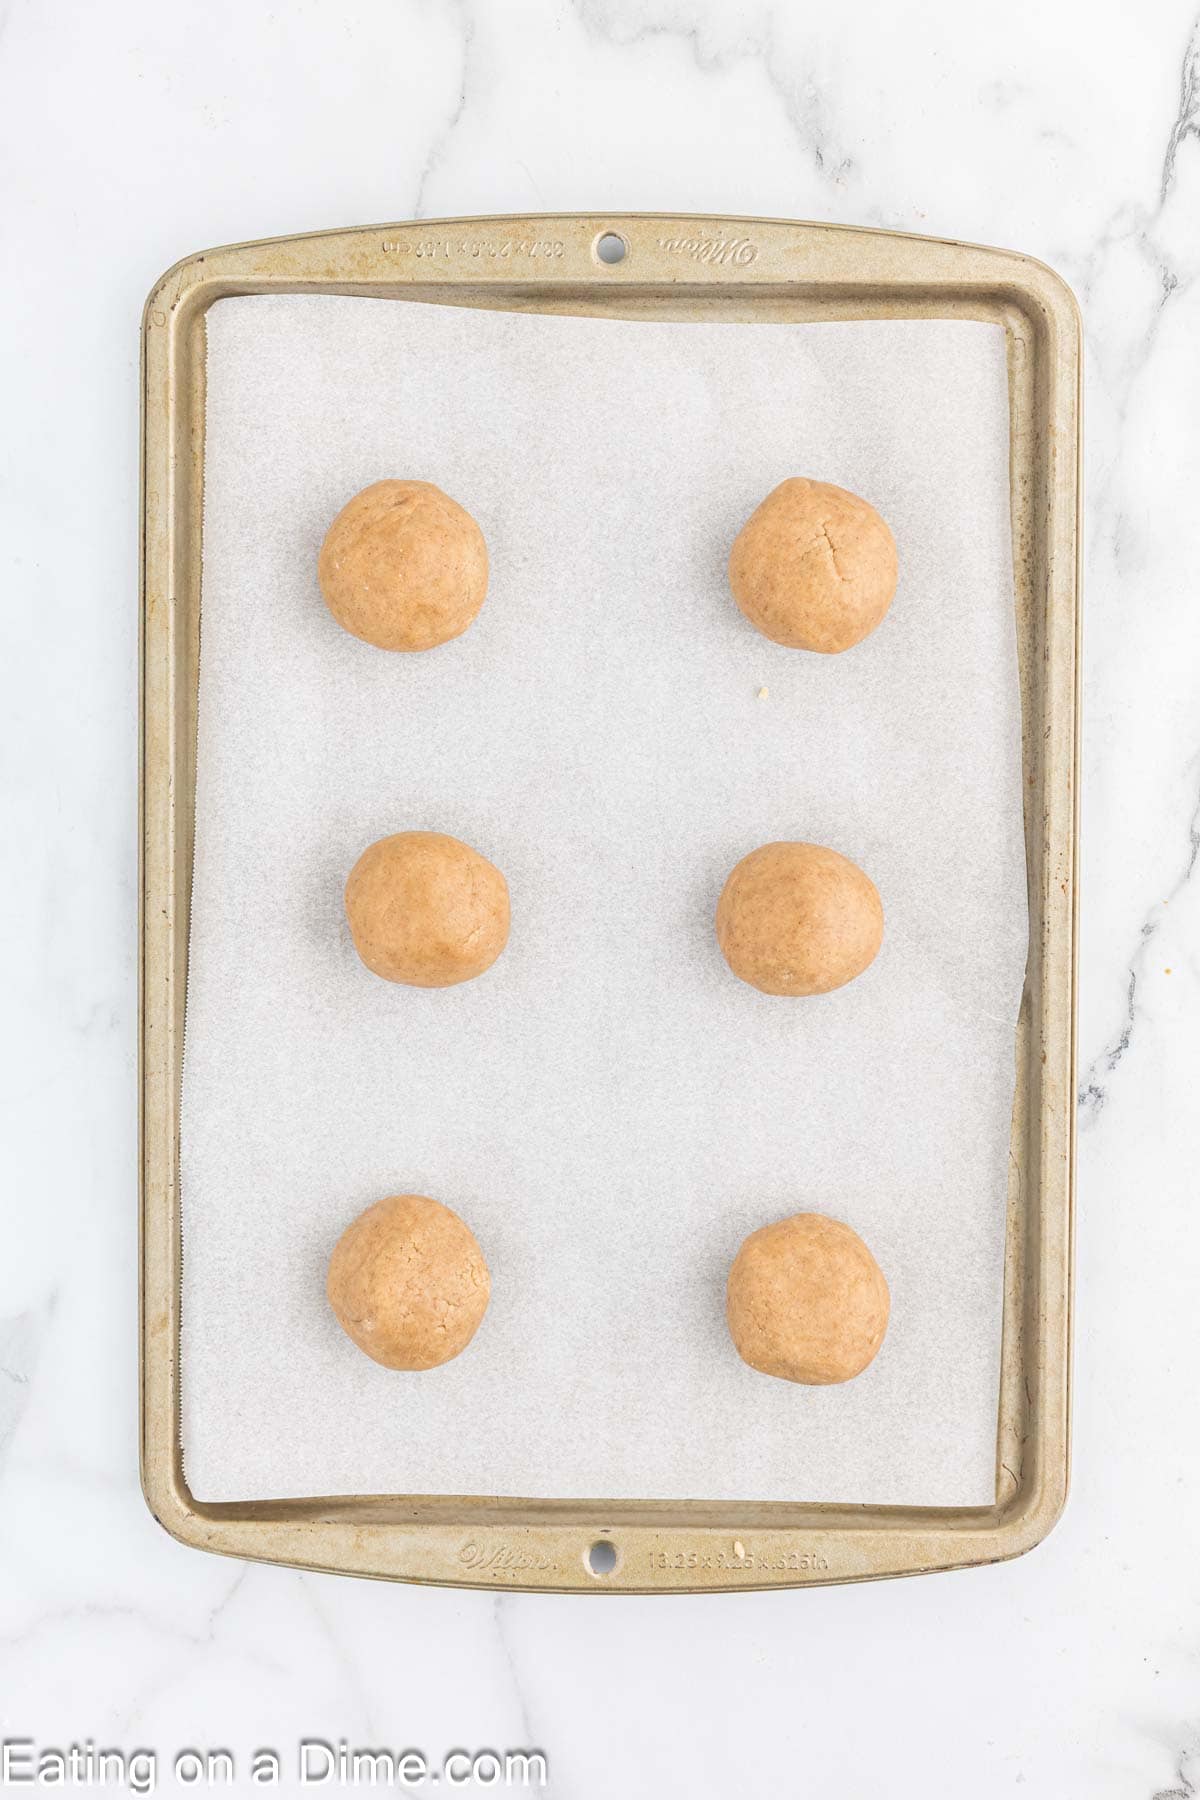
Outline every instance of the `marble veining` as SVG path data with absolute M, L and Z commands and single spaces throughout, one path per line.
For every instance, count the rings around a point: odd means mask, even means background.
M 1130 1046 L 1138 1016 L 1138 982 L 1144 964 L 1151 954 L 1153 942 L 1165 917 L 1164 910 L 1178 899 L 1194 874 L 1200 853 L 1200 802 L 1199 798 L 1187 826 L 1187 850 L 1185 863 L 1166 898 L 1155 904 L 1141 924 L 1137 945 L 1128 965 L 1128 983 L 1124 1018 L 1114 1039 L 1085 1070 L 1079 1091 L 1080 1127 L 1090 1126 L 1107 1101 L 1110 1081 Z
M 1179 108 L 1171 130 L 1164 156 L 1159 200 L 1165 204 L 1175 177 L 1177 156 L 1186 139 L 1200 135 L 1200 21 L 1190 40 L 1181 68 L 1179 88 Z
M 473 17 L 464 0 L 455 0 L 454 9 L 459 16 L 461 71 L 457 94 L 452 110 L 443 128 L 435 136 L 420 172 L 411 216 L 416 218 L 426 217 L 425 194 L 444 157 L 447 145 L 462 117 L 467 104 L 474 33 Z
M 1200 509 L 1200 16 L 1193 0 L 1139 9 L 1056 0 L 992 10 L 941 0 L 861 0 L 840 10 L 766 0 L 376 0 L 279 12 L 258 0 L 237 7 L 14 0 L 0 30 L 0 152 L 8 169 L 0 340 L 9 348 L 0 506 L 0 807 L 8 877 L 0 901 L 0 1105 L 0 1736 L 156 1747 L 166 1792 L 177 1749 L 229 1747 L 244 1775 L 255 1747 L 274 1746 L 289 1771 L 301 1737 L 419 1746 L 435 1760 L 455 1746 L 544 1749 L 553 1793 L 573 1800 L 792 1792 L 847 1800 L 937 1793 L 942 1769 L 984 1800 L 1018 1791 L 1030 1800 L 1188 1800 L 1200 1790 L 1200 1439 L 1196 1430 L 1200 1017 Z M 1042 1549 L 1016 1563 L 947 1578 L 738 1598 L 604 1601 L 409 1589 L 229 1563 L 180 1548 L 152 1522 L 137 1491 L 135 1114 L 137 318 L 146 289 L 169 262 L 206 244 L 379 219 L 604 208 L 813 217 L 993 242 L 1044 257 L 1076 287 L 1088 333 L 1078 1261 L 1074 1489 L 1064 1520 Z

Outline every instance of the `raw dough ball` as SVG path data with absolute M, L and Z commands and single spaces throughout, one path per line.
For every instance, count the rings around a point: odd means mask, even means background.
M 334 618 L 350 633 L 384 650 L 423 651 L 460 635 L 472 623 L 484 600 L 488 578 L 488 556 L 482 531 L 468 512 L 430 482 L 391 479 L 377 482 L 353 497 L 332 522 L 319 554 L 318 576 L 322 594 Z
M 732 593 L 743 613 L 766 637 L 781 645 L 826 653 L 840 652 L 858 643 L 880 624 L 895 594 L 898 573 L 896 547 L 888 526 L 872 506 L 854 494 L 833 485 L 797 477 L 782 481 L 757 508 L 734 542 L 727 569 Z
M 759 1372 L 808 1385 L 836 1384 L 857 1376 L 874 1358 L 886 1333 L 890 1302 L 887 1282 L 866 1244 L 849 1225 L 817 1213 L 800 1213 L 757 1230 L 744 1240 L 731 1267 L 727 1287 L 727 1324 L 741 1358 Z
M 453 1359 L 470 1343 L 487 1309 L 490 1292 L 489 1270 L 473 1233 L 455 1213 L 432 1198 L 411 1194 L 386 1198 L 370 1206 L 349 1225 L 333 1250 L 325 1287 L 331 1307 L 345 1332 L 374 1361 L 392 1369 L 426 1370 Z
M 509 894 L 503 874 L 478 852 L 450 835 L 413 830 L 380 839 L 366 849 L 352 868 L 345 887 L 345 910 L 356 951 L 366 966 L 384 979 L 421 987 L 446 987 L 472 979 L 487 970 L 506 946 L 510 921 Z
M 730 873 L 718 902 L 716 920 L 717 941 L 733 973 L 762 992 L 782 996 L 819 995 L 840 987 L 865 971 L 879 950 L 883 932 L 883 908 L 874 884 L 853 862 L 831 849 L 807 843 L 786 841 L 766 844 L 743 858 Z

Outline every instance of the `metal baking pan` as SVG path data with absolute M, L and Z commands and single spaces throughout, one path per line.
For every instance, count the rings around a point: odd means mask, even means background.
M 191 256 L 163 275 L 146 302 L 142 331 L 140 1162 L 142 1486 L 155 1517 L 182 1542 L 224 1554 L 332 1571 L 437 1584 L 580 1592 L 708 1592 L 832 1583 L 968 1566 L 1018 1555 L 1040 1542 L 1062 1511 L 1068 1480 L 1074 1152 L 1081 324 L 1071 291 L 1048 267 L 1020 254 L 904 234 L 778 220 L 595 214 L 489 218 L 365 227 L 226 247 Z M 994 1504 L 967 1508 L 380 1495 L 201 1504 L 187 1490 L 180 1457 L 180 1090 L 194 826 L 207 308 L 226 295 L 330 292 L 500 309 L 636 318 L 782 321 L 961 317 L 998 323 L 1006 330 L 1011 415 L 1011 502 L 1022 713 L 1030 946 L 1016 1048 Z M 613 262 L 597 248 L 605 235 L 619 240 Z

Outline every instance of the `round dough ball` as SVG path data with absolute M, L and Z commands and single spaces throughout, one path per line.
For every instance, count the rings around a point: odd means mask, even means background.
M 352 868 L 345 887 L 345 910 L 355 948 L 364 965 L 381 978 L 420 987 L 447 987 L 469 980 L 485 972 L 504 949 L 509 934 L 510 910 L 508 889 L 503 874 L 477 851 L 453 837 L 435 832 L 409 831 L 380 839 L 366 849 Z
M 390 479 L 376 482 L 352 498 L 332 522 L 319 553 L 318 578 L 323 597 L 334 618 L 351 634 L 384 650 L 424 651 L 458 636 L 468 628 L 482 606 L 488 583 L 488 557 L 483 533 L 468 511 L 429 482 Z
M 757 629 L 777 644 L 824 653 L 840 652 L 860 642 L 880 624 L 894 596 L 898 577 L 896 546 L 888 526 L 870 504 L 838 486 L 797 477 L 782 481 L 757 508 L 734 542 L 728 565 L 729 584 L 739 608 Z
M 718 901 L 715 934 L 733 974 L 764 993 L 780 996 L 807 996 L 826 993 L 851 981 L 868 967 L 879 950 L 883 932 L 883 908 L 875 885 L 853 862 L 831 849 L 809 843 L 788 841 L 765 844 L 742 859 L 729 875 Z
M 862 1372 L 877 1354 L 887 1329 L 890 1301 L 886 1279 L 865 1243 L 849 1225 L 817 1213 L 801 1213 L 758 1229 L 744 1240 L 731 1267 L 727 1287 L 727 1322 L 734 1344 L 744 1361 L 760 1372 L 803 1384 L 824 1385 L 847 1381 Z
M 344 1231 L 330 1258 L 326 1287 L 329 1303 L 346 1334 L 374 1361 L 392 1369 L 427 1370 L 451 1360 L 466 1348 L 484 1317 L 490 1296 L 489 1271 L 475 1236 L 459 1216 L 434 1199 L 409 1193 L 386 1198 L 365 1209 Z

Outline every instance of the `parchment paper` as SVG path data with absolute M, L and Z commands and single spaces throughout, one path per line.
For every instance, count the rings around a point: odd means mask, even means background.
M 973 1504 L 993 1497 L 1008 1140 L 1027 929 L 1009 519 L 1007 390 L 1002 332 L 978 323 L 670 324 L 543 318 L 332 296 L 222 300 L 210 313 L 197 827 L 183 1105 L 183 1439 L 188 1479 L 201 1499 L 409 1491 Z M 488 602 L 464 638 L 422 656 L 389 655 L 352 640 L 327 615 L 315 581 L 317 546 L 337 509 L 365 483 L 395 473 L 435 480 L 480 520 L 493 561 Z M 773 647 L 741 618 L 724 583 L 729 543 L 761 496 L 792 472 L 824 477 L 868 496 L 893 526 L 903 571 L 895 606 L 877 634 L 847 654 L 824 658 Z M 723 1280 L 744 1233 L 799 1208 L 833 1212 L 864 1234 L 892 1286 L 892 1324 L 876 1364 L 850 1385 L 812 1390 L 756 1375 L 737 1359 L 723 1325 Z M 323 1299 L 328 1252 L 356 1211 L 383 1194 L 415 1189 L 449 1202 L 476 1231 L 493 1272 L 492 1308 L 469 1351 L 438 1372 L 407 1376 L 376 1368 L 342 1336 Z M 838 993 L 804 1002 L 762 997 L 728 973 L 712 936 L 713 905 L 731 864 L 758 843 L 792 836 L 833 845 L 871 873 L 886 905 L 886 942 L 870 972 Z M 487 976 L 449 991 L 384 984 L 358 964 L 341 911 L 345 873 L 374 837 L 414 827 L 444 829 L 483 850 L 508 876 L 514 917 L 510 946 Z

